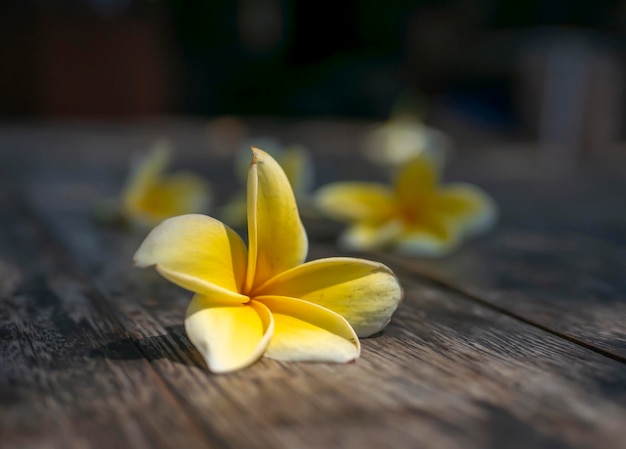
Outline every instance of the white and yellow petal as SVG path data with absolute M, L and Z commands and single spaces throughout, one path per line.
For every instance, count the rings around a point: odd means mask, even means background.
M 449 184 L 441 188 L 437 196 L 437 210 L 446 215 L 459 224 L 463 229 L 464 234 L 469 235 L 484 232 L 490 229 L 495 223 L 497 219 L 497 206 L 491 197 L 481 189 L 473 185 L 461 183 Z
M 196 294 L 188 307 L 185 322 L 185 328 L 188 337 L 204 358 L 210 370 L 216 373 L 224 373 L 240 369 L 249 366 L 261 357 L 265 351 L 273 335 L 274 323 L 272 315 L 265 305 L 253 300 L 244 305 L 220 306 L 215 306 L 210 299 Z
M 399 115 L 375 127 L 366 134 L 364 144 L 365 155 L 373 162 L 382 165 L 398 166 L 418 156 L 428 156 L 440 167 L 444 165 L 446 158 L 452 147 L 450 139 L 446 134 L 434 128 L 425 125 L 418 119 L 411 116 Z
M 421 154 L 428 146 L 428 136 L 424 126 L 419 120 L 403 119 L 395 118 L 378 125 L 365 135 L 364 146 L 366 156 L 375 163 L 397 165 Z
M 373 224 L 365 222 L 351 225 L 344 231 L 340 235 L 338 243 L 341 248 L 347 250 L 366 251 L 385 248 L 394 242 L 402 234 L 404 227 L 401 221 L 394 219 L 382 224 Z
M 282 273 L 261 287 L 256 295 L 275 295 L 299 298 L 316 304 L 337 313 L 346 319 L 360 337 L 366 337 L 382 330 L 387 324 L 402 298 L 402 289 L 396 277 L 390 269 L 382 264 L 368 260 L 342 257 L 321 259 L 309 262 Z
M 446 255 L 457 249 L 461 242 L 462 234 L 459 224 L 452 220 L 442 216 L 437 217 L 430 217 L 419 223 L 408 226 L 398 238 L 393 247 L 396 252 L 407 255 L 433 257 Z
M 376 183 L 358 182 L 338 182 L 329 184 L 318 190 L 315 196 L 315 204 L 320 211 L 329 217 L 339 221 L 377 223 L 382 223 L 394 214 L 394 199 L 393 192 L 385 185 Z
M 140 267 L 155 266 L 158 272 L 172 282 L 184 288 L 206 296 L 216 303 L 240 304 L 248 301 L 248 297 L 241 294 L 246 272 L 246 248 L 240 237 L 231 229 L 219 221 L 204 215 L 191 214 L 168 219 L 151 231 L 135 254 L 134 259 L 135 264 Z
M 275 296 L 262 296 L 255 298 L 270 309 L 274 322 L 274 332 L 264 356 L 283 361 L 308 361 L 345 363 L 357 359 L 360 354 L 360 345 L 357 335 L 345 318 L 336 313 L 314 304 L 294 298 Z
M 249 253 L 246 290 L 251 289 L 253 285 L 260 285 L 277 274 L 300 264 L 305 260 L 308 248 L 308 240 L 299 216 L 295 198 L 288 179 L 278 163 L 261 149 L 253 148 L 254 154 L 248 177 L 248 196 L 247 200 Z

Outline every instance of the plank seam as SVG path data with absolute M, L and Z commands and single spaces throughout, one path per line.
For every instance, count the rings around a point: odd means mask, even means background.
M 432 274 L 423 272 L 403 266 L 401 262 L 396 262 L 389 260 L 388 263 L 396 269 L 404 272 L 413 276 L 417 276 L 420 280 L 449 291 L 483 307 L 502 314 L 518 321 L 534 327 L 575 344 L 593 352 L 621 363 L 626 364 L 626 358 L 607 350 L 603 349 L 567 334 L 563 333 L 537 322 L 519 315 L 503 307 L 496 305 L 485 299 L 461 287 L 456 286 Z

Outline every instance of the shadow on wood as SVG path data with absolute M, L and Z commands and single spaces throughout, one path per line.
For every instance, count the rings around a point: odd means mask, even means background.
M 192 366 L 197 366 L 206 369 L 206 365 L 198 351 L 193 347 L 187 338 L 183 326 L 169 326 L 164 329 L 168 332 L 164 335 L 152 336 L 136 339 L 126 338 L 113 341 L 91 351 L 90 357 L 97 358 L 105 358 L 113 360 L 131 360 L 141 358 L 145 358 L 151 361 L 162 359 L 167 359 L 172 362 Z M 141 352 L 136 352 L 138 347 Z

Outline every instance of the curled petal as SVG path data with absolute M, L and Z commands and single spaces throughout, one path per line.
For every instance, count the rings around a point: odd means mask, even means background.
M 386 326 L 402 297 L 402 289 L 396 277 L 390 269 L 382 264 L 362 259 L 348 258 L 327 258 L 309 262 L 280 274 L 261 287 L 257 294 L 262 295 L 277 295 L 297 298 L 314 303 L 339 314 L 347 320 L 360 337 L 366 337 L 381 330 Z
M 270 136 L 255 136 L 245 140 L 239 145 L 237 150 L 234 155 L 235 172 L 238 180 L 245 184 L 249 173 L 250 165 L 250 148 L 253 147 L 263 148 L 264 151 L 279 162 L 284 153 L 284 147 L 278 139 Z
M 339 245 L 346 250 L 358 250 L 363 251 L 384 248 L 397 239 L 402 232 L 403 226 L 401 222 L 397 220 L 392 220 L 381 225 L 365 223 L 359 223 L 352 225 L 341 234 L 339 241 Z
M 300 264 L 304 261 L 308 248 L 307 236 L 299 216 L 295 198 L 289 182 L 284 172 L 275 160 L 261 149 L 253 148 L 254 155 L 248 178 L 248 230 L 249 246 L 246 290 L 251 289 L 253 285 L 259 285 L 277 274 Z
M 231 229 L 219 221 L 207 216 L 190 214 L 168 219 L 151 231 L 135 254 L 134 261 L 137 266 L 144 267 L 155 265 L 160 274 L 172 282 L 191 291 L 205 295 L 215 302 L 224 303 L 243 303 L 248 301 L 248 297 L 240 294 L 246 274 L 246 248 L 240 237 Z
M 395 212 L 393 207 L 394 201 L 393 194 L 389 188 L 383 184 L 360 182 L 340 182 L 325 185 L 315 194 L 315 201 L 318 208 L 324 213 L 333 219 L 350 222 L 359 221 L 371 223 L 381 223 L 389 218 Z
M 317 305 L 299 299 L 277 296 L 261 296 L 256 298 L 270 309 L 274 320 L 274 332 L 265 356 L 273 359 L 287 361 L 312 361 L 345 363 L 354 360 L 360 356 L 360 344 L 357 336 L 347 321 L 340 315 Z
M 243 368 L 253 363 L 262 356 L 268 345 L 273 333 L 274 324 L 272 315 L 265 305 L 253 300 L 244 305 L 223 306 L 215 306 L 205 297 L 196 294 L 188 307 L 185 322 L 185 327 L 188 337 L 204 358 L 210 370 L 216 373 L 223 373 Z
M 469 184 L 457 183 L 447 185 L 440 190 L 438 201 L 440 211 L 448 216 L 453 220 L 458 221 L 465 234 L 474 234 L 483 232 L 489 229 L 494 225 L 497 218 L 497 208 L 495 202 L 484 191 L 477 187 Z

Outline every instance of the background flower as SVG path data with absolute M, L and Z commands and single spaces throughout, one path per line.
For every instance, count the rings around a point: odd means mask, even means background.
M 156 143 L 151 150 L 134 164 L 121 197 L 120 212 L 131 224 L 143 227 L 153 226 L 170 217 L 187 213 L 207 211 L 211 201 L 211 192 L 208 183 L 198 176 L 187 172 L 178 172 L 167 175 L 163 173 L 170 161 L 172 152 L 170 144 L 161 140 Z
M 396 113 L 388 120 L 374 126 L 365 136 L 363 142 L 364 154 L 368 159 L 377 164 L 387 166 L 397 166 L 421 155 L 426 155 L 442 167 L 452 150 L 452 143 L 450 138 L 441 131 L 426 125 L 415 114 L 401 113 Z
M 340 244 L 347 249 L 367 250 L 381 248 L 390 248 L 398 252 L 414 255 L 444 255 L 455 249 L 463 238 L 488 230 L 496 222 L 496 206 L 492 199 L 480 189 L 468 184 L 456 183 L 439 186 L 439 166 L 423 154 L 415 158 L 397 171 L 392 188 L 381 183 L 359 182 L 341 182 L 329 184 L 318 191 L 315 200 L 318 207 L 327 216 L 351 224 L 340 237 Z

